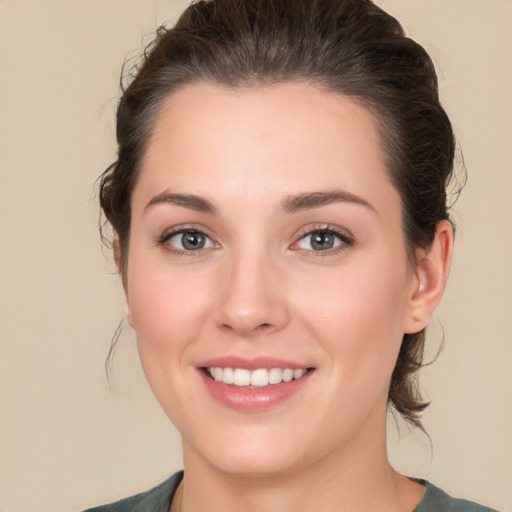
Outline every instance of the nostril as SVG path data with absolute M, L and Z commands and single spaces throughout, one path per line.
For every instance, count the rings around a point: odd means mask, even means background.
M 257 325 L 257 330 L 267 330 L 273 326 L 269 323 L 263 323 L 258 326 Z

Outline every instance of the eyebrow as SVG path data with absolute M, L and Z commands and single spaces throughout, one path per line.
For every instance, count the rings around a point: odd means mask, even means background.
M 208 200 L 199 196 L 191 194 L 183 194 L 173 193 L 169 191 L 165 191 L 153 197 L 145 207 L 143 211 L 147 211 L 150 208 L 158 204 L 171 204 L 183 207 L 203 213 L 214 214 L 217 210 L 216 206 Z
M 330 191 L 319 191 L 303 193 L 287 196 L 281 202 L 281 208 L 286 213 L 294 213 L 328 205 L 339 202 L 357 204 L 365 207 L 376 213 L 375 209 L 369 202 L 358 196 L 346 191 L 338 190 Z M 197 211 L 201 213 L 214 214 L 217 212 L 217 207 L 210 201 L 200 196 L 189 194 L 181 194 L 165 191 L 153 197 L 145 207 L 145 211 L 158 204 L 171 204 Z
M 328 205 L 339 202 L 357 204 L 365 207 L 376 213 L 376 209 L 366 200 L 349 192 L 341 190 L 332 190 L 330 191 L 320 191 L 304 193 L 288 196 L 281 201 L 282 209 L 287 213 L 293 213 Z

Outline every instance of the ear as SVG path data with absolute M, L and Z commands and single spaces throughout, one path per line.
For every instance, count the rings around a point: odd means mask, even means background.
M 121 264 L 122 260 L 121 255 L 121 251 L 119 237 L 116 232 L 114 235 L 113 244 L 113 254 L 115 263 L 119 273 L 122 275 Z
M 411 292 L 404 327 L 404 333 L 416 333 L 425 328 L 440 302 L 444 291 L 450 268 L 453 246 L 453 228 L 449 221 L 444 220 L 437 223 L 433 244 L 428 249 L 419 251 L 417 255 L 417 262 L 415 272 L 415 278 L 412 282 Z
M 126 270 L 123 265 L 120 242 L 117 233 L 114 235 L 113 246 L 113 254 L 115 263 L 119 273 L 121 277 L 127 305 L 127 318 L 129 325 L 133 328 L 132 316 L 129 303 L 127 289 Z

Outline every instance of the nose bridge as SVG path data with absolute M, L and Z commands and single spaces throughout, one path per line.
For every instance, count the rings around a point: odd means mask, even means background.
M 268 248 L 263 247 L 259 244 L 250 244 L 236 248 L 230 256 L 221 276 L 222 288 L 218 309 L 217 321 L 221 327 L 227 328 L 243 336 L 250 336 L 281 329 L 285 326 L 288 320 L 288 311 L 277 262 Z

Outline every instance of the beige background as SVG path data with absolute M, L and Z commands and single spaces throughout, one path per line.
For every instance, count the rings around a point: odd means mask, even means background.
M 122 292 L 109 255 L 103 255 L 97 232 L 98 207 L 94 197 L 96 176 L 112 161 L 115 149 L 113 116 L 118 92 L 117 82 L 121 64 L 126 55 L 136 55 L 157 24 L 176 15 L 188 1 L 126 0 L 0 0 L 0 508 L 1 512 L 72 511 L 125 496 L 159 482 L 180 466 L 179 438 L 152 397 L 138 364 L 133 336 L 127 334 L 116 358 L 113 393 L 108 388 L 103 367 L 111 335 L 124 312 Z M 451 281 L 429 340 L 429 353 L 435 353 L 444 328 L 446 347 L 436 364 L 424 372 L 422 382 L 433 402 L 424 419 L 432 440 L 403 428 L 401 442 L 390 428 L 391 457 L 401 471 L 432 480 L 454 494 L 484 502 L 503 511 L 512 511 L 512 355 L 511 266 L 512 237 L 511 100 L 512 2 L 508 0 L 380 0 L 380 4 L 399 17 L 411 35 L 423 43 L 432 54 L 440 71 L 442 94 L 464 152 L 470 180 L 455 212 L 459 227 L 456 256 Z

